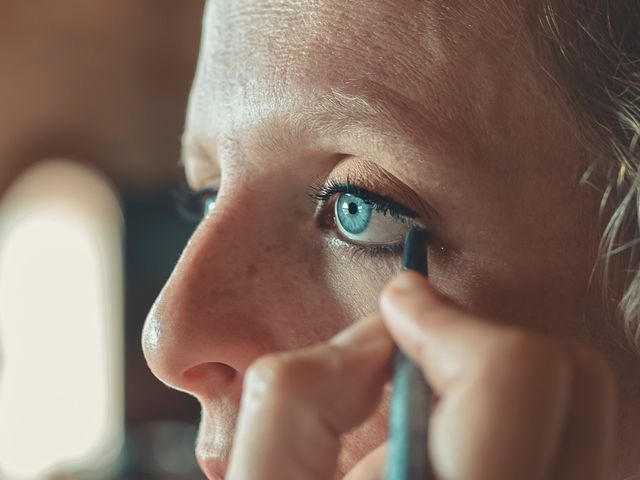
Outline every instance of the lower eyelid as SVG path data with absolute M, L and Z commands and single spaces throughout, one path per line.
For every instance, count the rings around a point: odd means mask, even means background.
M 402 255 L 403 243 L 391 245 L 382 245 L 364 246 L 356 244 L 347 243 L 342 247 L 352 259 L 350 260 L 356 260 L 359 258 L 366 257 L 375 260 L 394 257 L 398 258 Z

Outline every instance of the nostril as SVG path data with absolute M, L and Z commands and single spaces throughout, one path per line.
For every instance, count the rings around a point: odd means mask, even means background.
M 234 381 L 238 373 L 234 368 L 226 364 L 217 362 L 209 362 L 200 364 L 185 371 L 182 376 L 185 389 L 198 396 L 205 396 L 210 397 L 219 395 L 229 388 Z

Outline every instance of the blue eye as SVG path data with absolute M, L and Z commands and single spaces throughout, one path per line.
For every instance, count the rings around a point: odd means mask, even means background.
M 377 193 L 348 180 L 345 184 L 329 180 L 323 185 L 313 186 L 311 196 L 318 202 L 320 207 L 331 206 L 331 216 L 323 215 L 330 212 L 321 208 L 319 218 L 321 227 L 331 231 L 334 239 L 359 251 L 377 255 L 391 253 L 396 254 L 401 251 L 404 238 L 410 227 L 418 223 L 419 213 L 405 206 L 390 196 Z
M 339 193 L 334 208 L 334 221 L 338 230 L 345 239 L 354 244 L 367 245 L 393 245 L 401 243 L 411 224 L 411 220 L 398 214 L 394 214 L 390 209 L 380 205 L 373 201 L 351 193 Z
M 361 198 L 351 194 L 345 193 L 338 198 L 336 205 L 336 217 L 341 227 L 348 233 L 354 235 L 362 233 L 368 226 L 372 215 L 373 207 Z

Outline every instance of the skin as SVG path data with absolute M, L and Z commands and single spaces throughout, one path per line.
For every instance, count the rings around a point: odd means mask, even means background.
M 191 187 L 220 190 L 212 212 L 203 219 L 146 321 L 142 343 L 150 368 L 166 384 L 197 397 L 203 412 L 197 454 L 210 479 L 221 477 L 229 464 L 236 421 L 243 403 L 228 478 L 327 478 L 336 477 L 365 478 L 380 470 L 386 434 L 390 351 L 395 340 L 418 362 L 440 398 L 432 426 L 431 455 L 440 478 L 619 478 L 638 471 L 632 452 L 638 397 L 633 373 L 638 363 L 610 334 L 597 280 L 590 282 L 602 226 L 598 214 L 601 191 L 578 183 L 589 157 L 581 150 L 577 127 L 535 57 L 521 10 L 511 8 L 507 17 L 499 1 L 452 2 L 381 0 L 272 2 L 268 1 L 209 1 L 199 65 L 191 97 L 184 140 L 184 167 Z M 365 253 L 339 240 L 329 209 L 317 205 L 308 195 L 313 185 L 348 179 L 374 192 L 390 196 L 419 213 L 418 221 L 431 233 L 429 282 L 409 276 L 410 295 L 396 283 L 384 288 L 400 267 L 399 255 Z M 326 340 L 365 316 L 365 347 Z M 616 384 L 625 386 L 616 398 Z

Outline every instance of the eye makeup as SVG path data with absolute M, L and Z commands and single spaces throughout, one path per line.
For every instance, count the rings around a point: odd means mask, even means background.
M 402 204 L 389 196 L 376 193 L 358 185 L 356 182 L 348 178 L 345 183 L 340 183 L 330 180 L 324 185 L 315 188 L 312 197 L 319 201 L 326 203 L 334 194 L 349 194 L 358 197 L 375 206 L 380 213 L 389 214 L 395 218 L 414 219 L 419 217 L 418 213 Z
M 408 207 L 391 196 L 375 192 L 363 186 L 372 184 L 371 177 L 366 180 L 360 178 L 363 172 L 359 173 L 357 180 L 350 174 L 343 183 L 330 178 L 323 184 L 312 187 L 311 196 L 318 204 L 317 215 L 318 225 L 325 230 L 332 232 L 334 245 L 341 245 L 349 248 L 355 252 L 372 256 L 383 255 L 397 256 L 401 253 L 404 237 L 411 226 L 417 225 L 420 221 L 418 212 Z M 388 190 L 390 182 L 384 182 L 384 187 Z

